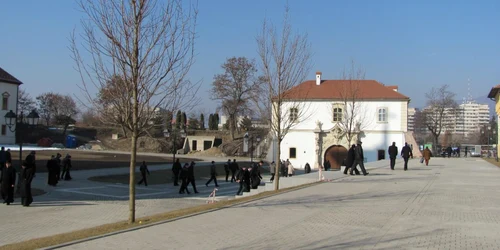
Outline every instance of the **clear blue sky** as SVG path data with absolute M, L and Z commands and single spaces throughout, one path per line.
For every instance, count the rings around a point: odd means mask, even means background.
M 464 1 L 450 0 L 430 1 L 370 0 L 290 0 L 292 24 L 295 30 L 307 33 L 313 49 L 313 68 L 308 78 L 314 79 L 314 71 L 322 71 L 325 79 L 337 79 L 342 69 L 353 60 L 366 71 L 366 79 L 374 79 L 389 85 L 398 85 L 401 92 L 411 98 L 410 106 L 421 107 L 425 105 L 425 94 L 430 88 L 448 84 L 460 99 L 467 95 L 467 78 L 471 79 L 471 97 L 486 96 L 491 87 L 500 83 L 500 1 Z M 3 1 L 1 5 L 0 26 L 0 66 L 24 82 L 23 86 L 33 97 L 48 90 L 68 94 L 79 94 L 79 78 L 70 55 L 68 37 L 75 27 L 78 31 L 81 15 L 74 1 L 68 0 L 41 1 L 37 0 Z M 245 1 L 223 0 L 200 0 L 199 5 L 199 19 L 196 63 L 190 73 L 191 80 L 203 80 L 201 95 L 207 95 L 214 75 L 221 72 L 220 65 L 229 57 L 236 56 L 257 57 L 255 38 L 266 16 L 276 23 L 281 20 L 286 0 L 261 0 Z M 205 104 L 198 109 L 207 113 L 214 111 L 217 103 L 204 96 Z

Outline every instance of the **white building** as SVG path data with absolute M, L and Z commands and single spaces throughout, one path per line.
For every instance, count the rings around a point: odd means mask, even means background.
M 473 101 L 468 101 L 459 105 L 458 109 L 446 109 L 444 113 L 443 120 L 443 125 L 442 132 L 447 132 L 455 134 L 459 134 L 467 136 L 473 135 L 479 131 L 479 129 L 488 124 L 490 120 L 489 110 L 489 106 L 486 104 L 479 104 Z M 429 108 L 425 108 L 425 110 Z
M 393 142 L 401 149 L 405 141 L 405 132 L 407 132 L 407 117 L 409 98 L 398 92 L 397 86 L 386 86 L 374 80 L 321 80 L 321 72 L 317 72 L 316 80 L 305 81 L 292 89 L 286 94 L 286 102 L 283 111 L 293 116 L 298 113 L 303 115 L 298 116 L 296 123 L 284 138 L 281 144 L 281 160 L 289 159 L 295 168 L 304 168 L 305 163 L 309 163 L 311 167 L 316 168 L 328 161 L 333 169 L 339 169 L 346 156 L 350 144 L 354 144 L 359 138 L 363 143 L 364 155 L 367 162 L 388 158 L 387 150 L 389 145 Z M 355 136 L 349 144 L 345 135 L 345 122 L 353 106 L 352 99 L 359 107 L 355 109 L 357 114 L 356 121 L 359 125 L 360 130 L 355 130 Z M 274 156 L 273 152 L 268 152 L 269 159 Z
M 407 129 L 409 131 L 415 131 L 415 115 L 417 111 L 417 109 L 415 108 L 408 108 L 408 113 L 407 124 L 408 122 Z
M 11 109 L 17 115 L 17 107 L 18 91 L 19 85 L 23 83 L 17 79 L 4 70 L 0 66 L 0 92 L 2 95 L 2 101 L 0 113 L 1 118 L 0 121 L 1 126 L 0 135 L 0 144 L 15 144 L 15 133 L 11 131 L 5 123 L 5 119 L 3 118 Z M 15 129 L 15 125 L 12 128 L 13 131 Z

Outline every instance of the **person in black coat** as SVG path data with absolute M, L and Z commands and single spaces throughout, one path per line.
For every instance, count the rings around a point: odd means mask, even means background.
M 192 161 L 189 166 L 188 169 L 188 173 L 187 182 L 186 186 L 190 184 L 188 183 L 191 183 L 193 187 L 193 189 L 195 193 L 200 193 L 197 190 L 195 182 L 194 169 L 195 163 L 196 162 Z
M 31 191 L 31 184 L 36 172 L 35 155 L 35 151 L 32 151 L 26 158 L 24 162 L 23 163 L 20 177 L 21 181 L 21 202 L 24 207 L 26 207 L 30 206 L 33 201 L 33 199 Z
M 229 165 L 232 174 L 231 181 L 231 182 L 236 181 L 236 174 L 239 169 L 238 163 L 236 163 L 236 159 L 233 159 L 233 161 L 230 166 Z
M 402 158 L 403 156 L 404 162 L 404 171 L 406 171 L 408 167 L 408 161 L 410 157 L 413 158 L 413 156 L 412 151 L 410 147 L 406 142 L 405 145 L 402 149 L 401 154 Z
M 306 163 L 304 169 L 304 170 L 306 174 L 311 172 L 311 168 L 309 164 L 310 163 Z
M 177 158 L 175 162 L 172 167 L 173 178 L 174 186 L 178 186 L 179 179 L 179 175 L 181 171 L 182 167 L 180 162 L 178 158 Z
M 249 191 L 249 187 L 250 177 L 248 170 L 244 167 L 242 167 L 237 174 L 236 180 L 239 184 L 240 185 L 236 195 L 240 195 L 244 192 L 248 192 Z
M 184 194 L 184 192 L 187 192 L 187 194 L 191 194 L 190 193 L 187 187 L 188 183 L 188 177 L 189 173 L 188 169 L 189 165 L 190 164 L 186 163 L 185 164 L 182 168 L 180 172 L 179 176 L 181 180 L 181 188 L 180 186 L 179 194 Z
M 388 152 L 390 160 L 390 166 L 391 170 L 394 170 L 396 159 L 396 158 L 398 154 L 398 149 L 395 142 L 394 141 L 390 147 L 389 145 Z
M 358 141 L 356 146 L 354 150 L 354 161 L 350 170 L 350 175 L 353 175 L 353 170 L 356 169 L 357 165 L 359 165 L 363 174 L 365 176 L 369 174 L 366 170 L 364 166 L 364 155 L 362 145 L 361 147 L 362 142 L 360 141 Z
M 229 158 L 227 162 L 224 166 L 224 168 L 226 176 L 226 182 L 228 182 L 229 175 L 230 171 L 231 160 Z
M 147 185 L 148 187 L 147 180 L 147 175 L 150 175 L 149 169 L 148 169 L 146 164 L 144 160 L 140 167 L 141 179 L 138 183 L 138 185 L 141 185 L 144 181 L 146 187 Z
M 63 172 L 62 173 L 61 179 L 67 180 L 71 180 L 72 178 L 70 174 L 70 170 L 72 167 L 71 160 L 71 156 L 68 154 L 67 154 L 62 163 L 63 167 L 62 165 Z
M 348 171 L 352 166 L 354 162 L 355 158 L 355 149 L 356 145 L 354 144 L 352 144 L 352 145 L 348 151 L 347 156 L 345 160 L 345 165 L 344 174 L 347 175 L 348 173 Z M 356 175 L 359 175 L 360 173 L 358 169 L 356 168 L 355 167 L 354 171 Z
M 0 187 L 1 189 L 1 194 L 3 201 L 4 199 L 4 204 L 10 205 L 10 203 L 14 202 L 14 192 L 16 177 L 16 170 L 10 165 L 12 165 L 10 161 L 7 161 L 1 173 L 0 181 L 1 183 Z
M 210 173 L 211 177 L 206 183 L 207 188 L 209 183 L 213 180 L 215 184 L 215 187 L 219 187 L 218 182 L 217 184 L 217 180 L 216 176 L 217 178 L 216 166 L 214 161 L 212 161 L 211 164 L 210 169 Z
M 55 160 L 55 156 L 53 155 L 52 154 L 51 159 L 50 158 L 47 162 L 48 175 L 48 179 L 47 184 L 52 186 L 56 186 L 58 182 L 58 177 L 59 171 L 57 166 L 57 162 Z
M 259 167 L 257 164 L 253 164 L 255 165 L 251 168 L 250 167 L 249 175 L 251 184 L 251 188 L 253 189 L 257 189 L 260 184 L 262 178 L 260 175 Z

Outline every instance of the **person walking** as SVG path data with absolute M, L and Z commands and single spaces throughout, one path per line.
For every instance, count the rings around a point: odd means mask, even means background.
M 1 147 L 0 154 L 0 171 L 2 171 L 5 166 L 6 160 L 6 154 L 5 147 Z
M 187 187 L 188 183 L 188 178 L 189 172 L 188 167 L 189 169 L 189 164 L 187 163 L 185 163 L 180 172 L 179 176 L 181 180 L 181 186 L 179 192 L 179 194 L 184 194 L 184 192 L 187 192 L 187 194 L 191 194 L 190 193 Z
M 311 168 L 309 164 L 310 163 L 306 163 L 304 169 L 305 174 L 307 174 L 311 172 Z
M 236 181 L 236 173 L 239 169 L 238 163 L 236 163 L 236 159 L 233 159 L 233 161 L 230 166 L 231 174 L 232 172 L 231 182 Z
M 244 167 L 242 167 L 238 173 L 236 178 L 236 182 L 240 183 L 239 184 L 239 188 L 236 195 L 242 195 L 242 193 L 247 191 L 245 183 L 245 176 L 246 168 Z
M 7 161 L 1 173 L 0 182 L 1 195 L 3 200 L 4 200 L 3 204 L 9 205 L 14 202 L 14 192 L 16 177 L 16 172 L 15 168 L 10 165 L 12 165 L 10 161 Z
M 47 161 L 48 177 L 47 185 L 56 186 L 58 182 L 58 174 L 60 173 L 55 171 L 59 171 L 56 165 L 57 163 L 53 154 L 51 157 L 52 158 Z
M 227 163 L 224 164 L 224 168 L 226 176 L 225 180 L 226 180 L 227 183 L 229 180 L 228 181 L 230 170 L 231 161 L 232 160 L 228 159 Z
M 426 147 L 423 152 L 423 156 L 426 166 L 428 166 L 429 161 L 432 156 L 432 153 L 428 147 Z
M 294 174 L 294 168 L 290 161 L 288 159 L 287 162 L 287 167 L 288 173 L 288 177 L 292 177 Z
M 71 175 L 70 174 L 70 169 L 72 168 L 71 161 L 71 155 L 67 154 L 64 159 L 62 163 L 63 167 L 62 166 L 63 170 L 62 174 L 61 179 L 68 180 L 68 181 L 72 179 Z
M 195 162 L 193 161 L 192 160 L 188 168 L 188 174 L 186 187 L 191 183 L 193 187 L 194 193 L 200 193 L 197 190 L 195 182 L 194 170 Z
M 345 160 L 345 165 L 344 174 L 346 175 L 348 174 L 348 170 L 351 168 L 355 160 L 355 151 L 356 145 L 354 144 L 353 143 L 348 151 L 347 156 Z M 359 175 L 360 173 L 358 169 L 356 168 L 355 167 L 354 171 L 356 175 Z
M 467 158 L 468 148 L 466 145 L 465 150 L 464 154 L 466 154 L 463 156 Z
M 357 144 L 355 148 L 354 153 L 355 157 L 354 158 L 354 162 L 350 170 L 350 175 L 353 175 L 353 170 L 356 169 L 357 165 L 359 165 L 364 176 L 368 175 L 369 174 L 366 170 L 364 166 L 364 156 L 362 146 L 361 147 L 362 142 L 358 140 Z
M 217 182 L 216 176 L 217 176 L 216 170 L 216 166 L 214 161 L 212 161 L 211 164 L 210 169 L 210 173 L 211 177 L 206 183 L 207 188 L 208 186 L 208 184 L 213 180 L 215 184 L 215 187 L 219 187 L 218 183 Z
M 406 145 L 402 148 L 401 155 L 403 157 L 404 161 L 404 171 L 407 171 L 408 165 L 408 161 L 410 157 L 413 158 L 412 150 L 411 149 L 407 143 L 404 144 Z
M 390 160 L 390 166 L 391 170 L 394 170 L 395 165 L 396 161 L 396 156 L 397 158 L 398 152 L 399 152 L 395 142 L 394 141 L 390 147 L 389 145 L 388 152 Z
M 174 186 L 178 186 L 179 176 L 180 172 L 182 168 L 181 164 L 178 158 L 177 158 L 175 162 L 172 167 L 173 178 Z
M 138 183 L 138 185 L 141 185 L 144 181 L 146 187 L 147 185 L 148 187 L 146 174 L 149 175 L 150 175 L 150 173 L 144 160 L 141 166 L 140 165 L 140 170 L 142 178 L 141 179 Z
M 277 164 L 273 161 L 270 165 L 270 173 L 271 175 L 270 182 L 273 182 L 275 177 L 276 165 Z
M 32 204 L 33 200 L 31 189 L 31 184 L 36 172 L 35 155 L 35 151 L 32 151 L 26 158 L 23 163 L 20 177 L 21 179 L 21 202 L 24 207 L 28 207 Z

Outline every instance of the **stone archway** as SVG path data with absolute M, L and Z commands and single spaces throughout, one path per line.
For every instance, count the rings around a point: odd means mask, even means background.
M 347 153 L 348 151 L 344 146 L 338 145 L 332 145 L 325 151 L 324 160 L 324 165 L 328 160 L 329 164 L 330 162 L 331 170 L 340 170 L 342 164 L 344 159 L 347 157 Z

